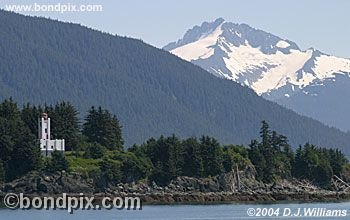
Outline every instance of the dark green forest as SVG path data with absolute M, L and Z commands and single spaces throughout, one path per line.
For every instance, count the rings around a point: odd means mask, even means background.
M 250 140 L 258 136 L 257 128 L 262 120 L 268 121 L 272 129 L 287 135 L 292 146 L 310 142 L 320 146 L 337 147 L 343 149 L 344 153 L 349 154 L 347 146 L 350 141 L 350 135 L 328 127 L 314 120 L 301 116 L 274 103 L 265 100 L 257 95 L 251 90 L 233 82 L 217 78 L 202 69 L 167 52 L 153 47 L 138 40 L 103 33 L 75 24 L 59 22 L 42 18 L 28 17 L 0 10 L 0 100 L 12 97 L 20 106 L 29 102 L 35 104 L 54 104 L 63 100 L 72 102 L 82 114 L 78 116 L 82 119 L 91 106 L 102 106 L 117 115 L 123 127 L 123 134 L 125 145 L 142 144 L 148 137 L 171 136 L 174 132 L 180 138 L 208 135 L 225 144 L 230 143 L 249 144 Z M 72 131 L 56 128 L 59 135 L 63 138 Z M 69 141 L 76 143 L 78 137 Z
M 72 171 L 80 173 L 89 177 L 96 177 L 105 180 L 106 184 L 135 182 L 142 181 L 154 182 L 160 185 L 165 185 L 177 177 L 184 176 L 202 178 L 211 177 L 235 170 L 244 170 L 248 167 L 253 167 L 256 171 L 256 179 L 266 183 L 271 183 L 279 180 L 295 178 L 300 179 L 306 179 L 322 187 L 329 187 L 332 176 L 336 175 L 342 177 L 343 173 L 349 171 L 348 161 L 345 156 L 340 150 L 323 148 L 307 143 L 293 151 L 286 136 L 280 134 L 270 129 L 269 124 L 265 121 L 261 121 L 260 137 L 253 141 L 247 146 L 222 144 L 216 139 L 209 136 L 193 137 L 182 139 L 173 134 L 167 137 L 151 138 L 140 145 L 135 145 L 126 149 L 124 145 L 122 127 L 118 118 L 107 110 L 100 107 L 91 107 L 85 116 L 83 121 L 79 121 L 77 109 L 70 102 L 63 102 L 53 105 L 35 106 L 28 104 L 20 108 L 13 100 L 9 99 L 0 103 L 0 182 L 7 182 L 23 176 L 32 171 L 49 172 Z M 55 151 L 50 158 L 41 156 L 37 139 L 38 119 L 42 112 L 47 112 L 52 122 L 52 133 L 54 138 L 65 138 L 68 151 L 64 154 Z

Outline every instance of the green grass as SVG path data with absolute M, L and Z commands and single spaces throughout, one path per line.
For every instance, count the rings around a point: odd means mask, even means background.
M 79 157 L 74 156 L 70 154 L 66 155 L 66 157 L 69 162 L 69 167 L 70 171 L 85 174 L 89 176 L 90 176 L 91 173 L 100 172 L 99 165 L 98 165 L 101 160 L 102 159 L 90 159 Z

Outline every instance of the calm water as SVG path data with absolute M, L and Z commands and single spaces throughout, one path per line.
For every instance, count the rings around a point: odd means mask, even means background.
M 129 219 L 134 220 L 138 219 L 153 220 L 177 220 L 182 219 L 186 220 L 207 219 L 220 219 L 224 220 L 233 219 L 272 219 L 267 217 L 249 217 L 247 213 L 247 208 L 272 208 L 275 210 L 280 207 L 280 216 L 286 208 L 290 208 L 291 212 L 297 213 L 298 208 L 315 208 L 340 209 L 347 210 L 347 217 L 337 218 L 338 219 L 350 219 L 350 202 L 346 202 L 342 203 L 316 203 L 272 204 L 235 204 L 201 205 L 168 205 L 144 206 L 142 210 L 122 210 L 95 210 L 97 211 L 90 210 L 86 211 L 80 210 L 74 212 L 74 214 L 68 214 L 67 211 L 61 210 L 12 210 L 0 209 L 0 219 L 13 220 L 31 219 L 36 220 L 42 220 L 46 219 L 55 220 L 68 220 L 72 219 L 77 220 L 94 220 L 98 219 L 103 220 L 116 220 Z M 297 218 L 293 217 L 283 217 L 274 217 L 273 219 L 305 219 L 302 217 Z M 333 219 L 335 218 L 324 217 L 310 218 L 310 217 L 306 219 Z

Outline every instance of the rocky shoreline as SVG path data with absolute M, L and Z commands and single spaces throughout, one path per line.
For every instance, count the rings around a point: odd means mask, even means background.
M 188 193 L 152 193 L 140 194 L 136 193 L 132 194 L 113 194 L 115 195 L 107 194 L 95 194 L 94 196 L 97 201 L 107 196 L 110 197 L 116 196 L 127 197 L 133 196 L 134 197 L 139 197 L 144 204 L 194 204 L 217 203 L 250 203 L 281 202 L 285 201 L 306 202 L 318 202 L 341 201 L 350 200 L 350 194 L 346 193 L 338 193 L 334 192 L 324 193 L 277 193 L 257 194 L 241 192 L 236 193 L 226 192 L 213 192 L 209 193 L 193 192 Z
M 86 196 L 94 196 L 96 201 L 100 200 L 104 197 L 139 197 L 144 204 L 163 204 L 186 203 L 217 203 L 240 202 L 266 202 L 289 201 L 301 201 L 305 202 L 322 201 L 333 201 L 350 200 L 350 193 L 343 191 L 327 190 L 319 188 L 307 182 L 302 182 L 295 180 L 284 180 L 277 183 L 269 184 L 265 184 L 255 180 L 252 176 L 241 175 L 239 185 L 233 173 L 229 173 L 214 177 L 200 179 L 188 177 L 179 177 L 171 182 L 166 186 L 159 186 L 154 183 L 149 184 L 141 182 L 124 184 L 120 183 L 116 184 L 107 184 L 103 178 L 88 178 L 76 173 L 67 173 L 63 172 L 54 174 L 32 173 L 18 180 L 0 185 L 0 197 L 4 196 L 8 193 L 22 193 L 29 197 L 60 196 L 64 193 L 79 197 L 81 192 Z

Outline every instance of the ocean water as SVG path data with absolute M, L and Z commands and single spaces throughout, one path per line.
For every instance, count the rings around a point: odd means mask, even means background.
M 147 205 L 142 207 L 142 210 L 75 210 L 73 214 L 69 214 L 66 210 L 16 210 L 0 209 L 0 219 L 9 220 L 21 220 L 25 219 L 42 220 L 68 220 L 72 219 L 77 220 L 124 220 L 128 219 L 135 220 L 143 219 L 148 220 L 192 220 L 203 219 L 208 220 L 213 219 L 232 220 L 241 219 L 350 219 L 350 202 L 341 202 L 339 203 L 289 203 L 267 204 L 221 204 L 199 205 Z M 327 212 L 333 215 L 341 213 L 347 216 L 337 217 L 327 217 Z M 305 216 L 307 210 L 309 210 L 308 214 L 313 216 Z

